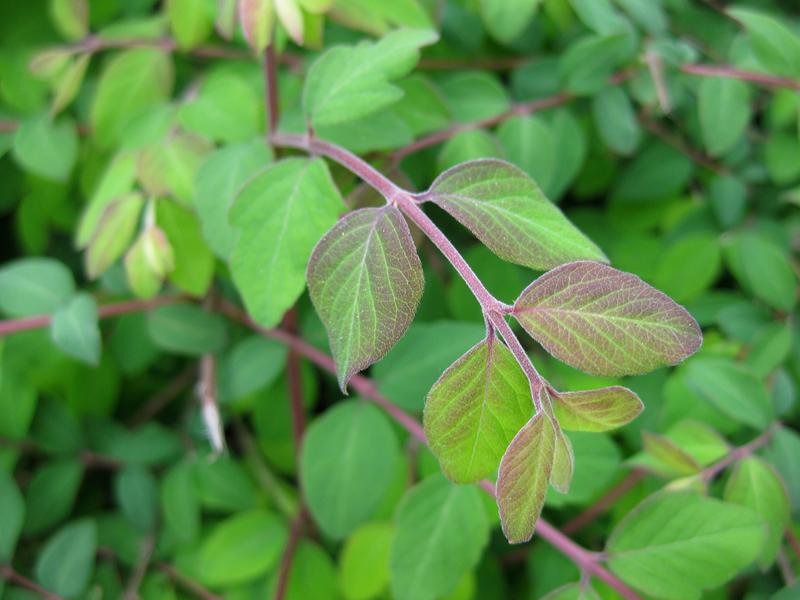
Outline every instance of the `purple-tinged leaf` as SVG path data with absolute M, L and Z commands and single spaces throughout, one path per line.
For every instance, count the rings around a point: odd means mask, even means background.
M 458 483 L 472 483 L 492 474 L 496 469 L 504 452 L 518 431 L 532 417 L 533 409 L 529 382 L 510 351 L 499 339 L 492 336 L 477 344 L 452 364 L 442 375 L 429 392 L 424 411 L 424 427 L 430 448 L 439 461 L 443 471 L 448 478 Z
M 273 4 L 272 0 L 239 0 L 239 18 L 244 36 L 248 44 L 256 54 L 261 53 L 269 44 L 272 38 L 275 17 Z
M 648 432 L 643 432 L 642 434 L 645 451 L 665 467 L 670 472 L 666 475 L 687 476 L 695 475 L 700 472 L 701 467 L 695 459 L 672 440 L 665 436 Z
M 422 197 L 437 204 L 465 226 L 492 251 L 505 260 L 536 269 L 548 269 L 570 261 L 585 259 L 607 261 L 603 252 L 568 220 L 559 209 L 546 198 L 537 185 L 524 171 L 507 162 L 494 159 L 480 159 L 455 166 L 440 175 Z
M 621 386 L 612 386 L 594 390 L 571 392 L 557 392 L 551 391 L 551 396 L 555 399 L 554 406 L 556 416 L 559 422 L 564 429 L 576 431 L 601 432 L 613 430 L 630 422 L 640 414 L 644 407 L 638 396 L 630 390 Z
M 680 305 L 636 276 L 599 263 L 581 261 L 560 266 L 540 277 L 524 290 L 514 305 L 513 314 L 527 332 L 551 354 L 569 365 L 591 374 L 616 376 L 646 373 L 658 367 L 677 364 L 695 352 L 702 342 L 702 334 L 694 318 Z
M 311 255 L 306 276 L 312 301 L 327 331 L 340 385 L 343 391 L 352 376 L 381 358 L 402 337 L 412 320 L 424 286 L 422 267 L 407 225 L 399 210 L 391 205 L 379 208 L 366 208 L 352 212 L 339 221 L 319 242 Z
M 567 494 L 574 474 L 574 454 L 571 442 L 563 432 L 553 410 L 553 395 L 544 387 L 540 387 L 540 393 L 541 403 L 555 433 L 554 452 L 550 483 L 559 493 Z
M 555 447 L 555 431 L 549 418 L 540 412 L 525 424 L 513 439 L 501 460 L 496 488 L 497 501 L 503 532 L 510 543 L 521 543 L 530 540 L 542 509 L 553 466 Z

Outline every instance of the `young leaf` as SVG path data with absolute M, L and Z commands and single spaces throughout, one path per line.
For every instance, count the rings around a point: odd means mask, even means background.
M 538 187 L 522 170 L 506 162 L 492 159 L 483 159 L 469 162 L 453 167 L 438 177 L 421 198 L 432 201 L 448 212 L 466 227 L 497 255 L 505 260 L 540 270 L 554 267 L 563 263 L 579 259 L 607 260 L 602 251 L 567 220 L 561 211 L 547 200 Z
M 76 41 L 86 36 L 88 32 L 89 20 L 89 8 L 87 0 L 50 0 L 49 5 L 50 15 L 57 29 L 67 40 Z
M 699 94 L 699 113 L 701 130 L 703 135 L 703 140 L 708 151 L 713 156 L 721 156 L 734 147 L 744 132 L 750 120 L 751 115 L 749 90 L 746 84 L 736 79 L 708 77 L 703 79 L 700 85 Z
M 47 590 L 64 597 L 80 597 L 90 581 L 94 565 L 97 542 L 97 528 L 93 520 L 84 519 L 66 525 L 50 538 L 39 553 L 35 571 L 37 580 Z
M 207 141 L 197 136 L 186 134 L 175 134 L 146 147 L 141 151 L 138 167 L 139 180 L 150 196 L 170 195 L 174 198 L 186 204 L 190 203 L 194 195 L 194 181 L 195 175 L 209 148 Z
M 163 231 L 155 226 L 150 226 L 143 231 L 125 255 L 124 264 L 128 283 L 132 291 L 141 298 L 152 298 L 159 290 L 164 278 L 174 267 L 174 253 Z
M 0 309 L 11 317 L 23 317 L 53 312 L 65 304 L 75 293 L 75 284 L 71 273 L 64 265 L 55 259 L 38 257 L 30 257 L 15 260 L 4 264 L 0 270 Z
M 750 456 L 738 462 L 726 484 L 724 497 L 727 502 L 743 505 L 756 511 L 767 524 L 768 529 L 766 542 L 758 561 L 763 570 L 767 568 L 773 563 L 779 550 L 785 529 L 790 523 L 790 505 L 785 485 L 773 467 L 758 457 Z
M 645 373 L 661 366 L 677 364 L 696 351 L 702 342 L 700 329 L 689 313 L 664 294 L 653 288 L 634 275 L 622 272 L 602 264 L 590 262 L 575 262 L 556 268 L 542 276 L 524 290 L 514 305 L 513 314 L 527 332 L 539 342 L 552 355 L 570 365 L 591 374 L 613 376 Z
M 673 474 L 677 476 L 690 476 L 699 473 L 701 467 L 694 458 L 668 437 L 657 434 L 650 433 L 646 431 L 642 433 L 645 451 L 665 467 L 669 471 L 668 475 Z
M 304 112 L 314 126 L 330 125 L 356 119 L 377 111 L 398 100 L 403 92 L 389 82 L 402 76 L 412 69 L 417 60 L 419 47 L 435 42 L 437 38 L 434 32 L 422 30 L 398 30 L 373 43 L 365 42 L 353 47 L 335 47 L 324 53 L 309 69 L 303 95 Z
M 51 326 L 52 339 L 56 345 L 68 354 L 91 365 L 95 366 L 99 363 L 101 347 L 100 331 L 98 321 L 97 305 L 92 296 L 86 293 L 78 293 L 67 304 L 60 308 L 53 314 Z
M 496 487 L 497 501 L 503 532 L 510 543 L 522 543 L 531 539 L 545 500 L 545 496 L 552 471 L 555 449 L 555 431 L 549 417 L 539 412 L 522 427 L 511 442 L 501 460 Z
M 556 491 L 562 494 L 568 494 L 574 474 L 574 466 L 575 460 L 573 448 L 570 440 L 563 432 L 555 416 L 553 408 L 553 397 L 544 386 L 539 392 L 542 400 L 542 405 L 546 415 L 550 422 L 555 434 L 553 461 L 550 478 L 550 483 Z
M 345 207 L 323 159 L 292 158 L 276 163 L 251 179 L 241 191 L 230 210 L 230 223 L 239 230 L 230 259 L 234 281 L 241 292 L 248 311 L 258 323 L 266 327 L 275 326 L 304 290 L 305 284 L 304 277 L 310 256 L 315 245 L 333 224 Z
M 269 44 L 273 36 L 274 18 L 274 9 L 273 0 L 239 0 L 239 18 L 245 39 L 255 54 L 261 54 Z
M 136 229 L 144 202 L 143 197 L 137 193 L 131 193 L 123 196 L 107 205 L 101 215 L 85 255 L 85 267 L 88 277 L 92 279 L 96 278 L 103 273 L 118 259 L 122 256 L 129 246 Z
M 381 358 L 402 337 L 412 320 L 424 286 L 424 277 L 408 226 L 397 207 L 359 209 L 345 216 L 318 243 L 309 261 L 307 279 L 311 299 L 327 331 L 340 385 L 343 391 L 353 375 Z
M 745 366 L 726 357 L 696 357 L 686 365 L 686 381 L 687 385 L 724 414 L 735 420 L 760 430 L 766 427 L 773 418 L 773 409 L 769 394 L 764 383 Z
M 60 77 L 54 89 L 54 93 L 50 111 L 51 115 L 56 115 L 74 100 L 79 91 L 91 58 L 91 54 L 87 53 L 78 56 L 70 65 Z
M 442 597 L 453 591 L 464 574 L 478 563 L 489 534 L 486 513 L 477 489 L 473 486 L 460 486 L 452 484 L 439 474 L 427 478 L 410 490 L 398 506 L 395 519 L 396 533 L 391 552 L 391 595 L 398 600 L 431 600 Z
M 349 401 L 338 405 L 312 424 L 303 443 L 300 470 L 303 489 L 311 513 L 324 532 L 335 539 L 343 538 L 371 517 L 391 482 L 399 452 L 395 435 L 383 414 L 371 404 L 357 401 Z
M 470 483 L 492 474 L 511 440 L 533 414 L 530 386 L 525 375 L 506 346 L 493 335 L 476 345 L 449 367 L 431 389 L 425 405 L 424 426 L 430 449 L 440 462 L 443 471 L 453 482 Z
M 613 430 L 630 422 L 640 414 L 644 407 L 638 396 L 630 390 L 621 386 L 613 386 L 605 388 L 574 392 L 557 392 L 551 391 L 551 395 L 554 399 L 554 409 L 559 423 L 564 429 L 578 431 L 600 432 Z
M 754 511 L 737 505 L 725 503 L 690 492 L 671 493 L 667 492 L 651 496 L 630 513 L 616 527 L 607 544 L 610 568 L 626 582 L 653 596 L 678 600 L 700 599 L 701 590 L 720 586 L 759 556 L 765 536 L 763 521 Z

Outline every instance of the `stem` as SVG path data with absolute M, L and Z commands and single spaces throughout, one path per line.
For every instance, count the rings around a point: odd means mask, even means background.
M 156 568 L 164 573 L 174 582 L 185 590 L 201 600 L 225 600 L 220 596 L 216 595 L 205 588 L 193 579 L 182 573 L 172 565 L 167 563 L 159 563 Z
M 139 597 L 139 590 L 142 581 L 146 573 L 155 548 L 155 536 L 151 534 L 144 539 L 140 548 L 139 559 L 133 571 L 132 572 L 124 593 L 123 600 L 137 600 Z
M 264 61 L 264 69 L 265 89 L 267 124 L 268 136 L 276 132 L 279 119 L 279 99 L 277 75 L 277 62 L 275 52 L 272 44 L 269 44 L 265 50 Z
M 539 392 L 539 387 L 544 385 L 544 381 L 511 328 L 502 315 L 496 312 L 491 312 L 488 316 L 491 323 L 499 332 L 514 356 L 517 362 L 523 370 L 530 384 L 533 403 L 536 409 L 537 414 L 543 410 L 541 399 Z
M 693 148 L 680 137 L 665 129 L 661 124 L 642 112 L 639 116 L 639 120 L 643 126 L 665 143 L 671 146 L 699 165 L 719 174 L 727 172 L 727 168 L 713 160 L 700 151 Z
M 296 350 L 290 348 L 287 357 L 286 370 L 292 421 L 292 428 L 295 451 L 299 469 L 299 461 L 306 420 L 303 402 L 302 382 L 301 378 L 299 356 Z M 294 336 L 297 332 L 297 319 L 296 308 L 288 311 L 284 318 L 284 329 Z
M 130 419 L 129 424 L 132 429 L 140 426 L 155 416 L 195 381 L 198 367 L 194 364 L 189 364 L 170 382 L 154 395 L 145 403 L 141 407 Z
M 768 428 L 757 437 L 750 442 L 733 450 L 726 456 L 701 472 L 700 477 L 703 482 L 708 483 L 729 466 L 735 462 L 750 455 L 754 452 L 767 444 L 776 430 L 782 425 L 779 421 L 771 424 Z
M 213 354 L 208 353 L 203 355 L 200 362 L 200 380 L 198 388 L 198 394 L 200 398 L 202 418 L 207 429 L 207 433 L 215 456 L 220 454 L 225 448 L 224 432 L 218 404 L 216 374 L 216 361 Z
M 623 479 L 613 487 L 594 503 L 582 512 L 562 526 L 562 531 L 566 534 L 571 534 L 575 533 L 596 519 L 612 506 L 619 498 L 645 478 L 647 474 L 644 470 L 638 469 L 634 469 Z
M 700 76 L 730 78 L 757 83 L 763 85 L 774 87 L 780 87 L 797 90 L 800 90 L 800 81 L 790 78 L 770 75 L 751 71 L 742 70 L 728 66 L 701 65 L 695 64 L 687 64 L 680 67 L 681 71 L 688 74 Z
M 307 519 L 305 509 L 301 509 L 297 516 L 292 522 L 287 543 L 281 560 L 277 585 L 273 600 L 283 600 L 287 591 L 292 562 Z
M 0 577 L 13 584 L 29 590 L 37 594 L 45 600 L 66 600 L 61 596 L 49 591 L 32 581 L 18 573 L 9 565 L 0 565 Z

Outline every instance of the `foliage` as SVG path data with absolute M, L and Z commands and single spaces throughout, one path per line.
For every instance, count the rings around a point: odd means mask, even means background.
M 794 597 L 800 560 L 797 385 L 800 381 L 800 347 L 796 322 L 800 181 L 800 17 L 776 0 L 745 0 L 730 9 L 715 1 L 665 0 L 37 0 L 0 7 L 0 220 L 4 251 L 0 280 L 0 598 L 221 598 L 368 599 Z

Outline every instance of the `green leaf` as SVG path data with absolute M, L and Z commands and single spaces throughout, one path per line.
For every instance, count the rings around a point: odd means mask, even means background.
M 158 513 L 158 489 L 156 480 L 147 468 L 134 465 L 125 468 L 117 473 L 114 480 L 114 488 L 116 501 L 123 515 L 141 530 L 148 531 L 152 530 L 156 524 Z
M 554 415 L 552 405 L 552 396 L 546 391 L 542 391 L 543 398 L 547 393 L 548 400 L 542 403 L 555 434 L 555 440 L 553 460 L 550 477 L 550 484 L 556 491 L 562 494 L 567 494 L 570 489 L 574 474 L 574 468 L 575 462 L 574 451 L 570 440 L 564 433 Z
M 51 333 L 54 343 L 66 353 L 78 359 L 91 365 L 98 366 L 101 350 L 101 343 L 98 319 L 97 305 L 93 297 L 86 293 L 78 293 L 68 303 L 57 310 L 53 315 L 51 325 Z
M 382 594 L 388 586 L 390 575 L 390 552 L 395 533 L 393 525 L 389 523 L 377 522 L 365 525 L 356 530 L 346 541 L 341 552 L 339 564 L 339 586 L 345 600 L 368 600 Z
M 74 60 L 60 77 L 55 87 L 50 111 L 52 115 L 56 115 L 73 101 L 79 92 L 92 55 L 87 53 L 79 56 Z
M 443 171 L 453 167 L 463 162 L 489 157 L 503 157 L 503 152 L 496 139 L 487 131 L 480 129 L 459 132 L 449 139 L 442 146 L 437 161 L 438 170 Z
M 342 46 L 333 48 L 324 53 L 309 69 L 303 94 L 304 113 L 315 127 L 353 120 L 379 110 L 397 101 L 402 96 L 402 90 L 388 82 L 407 74 L 415 65 L 420 47 L 433 43 L 438 38 L 434 32 L 422 30 L 401 30 L 390 33 L 377 42 L 363 42 L 356 46 Z
M 484 22 L 491 35 L 501 42 L 508 43 L 516 39 L 526 28 L 535 14 L 542 0 L 483 0 L 480 4 Z
M 694 168 L 690 159 L 671 147 L 659 141 L 655 141 L 645 146 L 625 168 L 617 179 L 613 191 L 614 198 L 627 203 L 637 203 L 670 198 L 681 191 L 690 179 Z
M 492 474 L 496 469 L 508 445 L 522 426 L 526 423 L 533 413 L 530 386 L 525 375 L 506 346 L 492 335 L 476 345 L 449 367 L 431 389 L 425 405 L 424 426 L 430 449 L 440 462 L 443 472 L 453 481 L 459 483 L 472 483 Z
M 251 177 L 268 165 L 272 158 L 271 151 L 261 138 L 247 142 L 226 146 L 210 154 L 198 170 L 195 179 L 195 190 L 194 205 L 200 219 L 204 237 L 217 256 L 226 260 L 233 250 L 236 234 L 228 219 L 229 210 L 240 190 Z
M 468 123 L 494 117 L 503 113 L 510 108 L 510 101 L 507 92 L 497 77 L 490 73 L 478 71 L 463 71 L 453 73 L 444 80 L 441 85 L 442 92 L 446 99 L 455 120 L 461 123 Z
M 327 331 L 341 389 L 345 390 L 348 381 L 354 374 L 380 359 L 402 337 L 412 320 L 423 289 L 424 277 L 408 226 L 398 209 L 390 205 L 385 207 L 360 209 L 345 216 L 318 243 L 309 261 L 307 279 L 311 299 Z
M 645 373 L 661 366 L 677 364 L 695 352 L 703 340 L 698 325 L 688 312 L 669 298 L 634 275 L 622 272 L 602 264 L 582 261 L 563 265 L 543 275 L 524 290 L 516 302 L 512 313 L 525 330 L 551 354 L 569 365 L 591 374 L 612 376 Z
M 209 3 L 205 0 L 166 0 L 166 13 L 169 19 L 171 30 L 179 48 L 186 50 L 190 49 L 204 42 L 211 32 L 212 26 L 211 13 L 209 9 Z
M 544 503 L 545 497 L 553 466 L 556 436 L 552 421 L 540 412 L 528 421 L 519 431 L 511 442 L 501 460 L 496 487 L 497 502 L 503 533 L 511 544 L 527 542 L 532 537 Z
M 770 136 L 763 146 L 763 159 L 770 178 L 778 185 L 785 185 L 793 183 L 800 177 L 800 141 L 796 135 L 777 132 Z
M 138 192 L 124 195 L 105 206 L 97 223 L 85 254 L 85 269 L 87 274 L 91 279 L 95 279 L 102 274 L 123 255 L 128 248 L 136 231 L 144 202 L 144 198 Z
M 319 240 L 335 223 L 344 206 L 338 191 L 323 160 L 293 158 L 276 163 L 251 179 L 241 190 L 230 212 L 230 222 L 238 231 L 230 260 L 234 281 L 241 292 L 249 314 L 260 324 L 266 327 L 274 327 L 286 311 L 295 303 L 305 287 L 304 277 L 312 251 Z
M 620 87 L 609 87 L 592 97 L 592 108 L 594 121 L 601 138 L 608 147 L 617 153 L 628 156 L 637 150 L 642 136 L 641 129 L 637 120 L 634 108 L 627 94 Z
M 287 529 L 277 516 L 259 509 L 240 513 L 219 523 L 200 546 L 197 561 L 197 573 L 202 583 L 211 586 L 229 586 L 249 582 L 268 572 L 277 563 L 287 538 Z
M 58 181 L 67 181 L 77 159 L 78 147 L 78 139 L 74 124 L 68 119 L 53 120 L 47 114 L 27 119 L 21 122 L 15 134 L 12 149 L 14 157 L 22 167 L 42 177 Z
M 377 408 L 365 402 L 349 401 L 337 405 L 312 424 L 305 437 L 302 449 L 300 468 L 302 486 L 310 511 L 325 534 L 336 539 L 342 539 L 372 516 L 391 482 L 399 452 L 395 435 L 386 419 Z
M 309 541 L 301 539 L 297 546 L 296 552 L 289 571 L 284 596 L 285 600 L 304 600 L 312 598 L 316 600 L 340 600 L 341 596 L 337 585 L 336 570 L 329 553 L 318 545 Z M 269 594 L 264 596 L 273 598 L 277 596 L 276 592 L 279 577 L 276 571 L 273 575 Z
M 797 278 L 787 256 L 776 244 L 759 234 L 748 232 L 737 236 L 726 250 L 726 258 L 732 273 L 745 289 L 774 308 L 790 311 L 796 303 Z
M 747 189 L 745 185 L 740 179 L 730 175 L 715 176 L 708 189 L 708 196 L 711 207 L 717 220 L 721 226 L 727 229 L 739 224 L 744 217 L 747 209 Z
M 488 539 L 488 527 L 485 510 L 477 489 L 472 486 L 457 486 L 447 481 L 443 476 L 436 475 L 427 478 L 409 491 L 398 506 L 395 518 L 396 533 L 391 552 L 391 588 L 393 597 L 399 600 L 432 600 L 452 592 L 466 572 L 477 565 Z
M 238 14 L 244 36 L 248 44 L 256 55 L 260 55 L 269 44 L 272 38 L 274 23 L 274 11 L 273 0 L 241 0 L 238 4 Z
M 722 251 L 717 235 L 697 234 L 688 236 L 671 245 L 662 253 L 655 275 L 654 284 L 678 302 L 687 302 L 693 300 L 713 285 L 722 270 Z
M 199 535 L 201 523 L 201 516 L 198 489 L 195 483 L 192 465 L 186 462 L 181 462 L 170 468 L 163 477 L 162 482 L 160 496 L 164 525 L 171 536 L 178 544 L 188 547 L 195 546 Z
M 609 35 L 592 35 L 584 36 L 567 48 L 560 62 L 560 75 L 565 87 L 569 92 L 580 95 L 595 94 L 604 88 L 614 71 L 631 57 L 631 40 L 629 35 L 624 33 L 616 33 Z
M 168 275 L 169 280 L 182 290 L 194 296 L 201 297 L 206 294 L 213 278 L 215 265 L 214 256 L 202 237 L 199 223 L 193 212 L 175 202 L 162 200 L 156 203 L 156 222 L 165 234 L 173 251 L 175 265 Z
M 257 502 L 257 491 L 252 481 L 242 465 L 229 457 L 221 456 L 215 462 L 199 461 L 194 464 L 194 472 L 202 505 L 212 511 L 227 513 L 245 511 L 255 507 Z
M 800 38 L 779 20 L 757 11 L 743 8 L 736 8 L 729 11 L 732 16 L 744 24 L 747 31 L 751 46 L 759 62 L 767 69 L 775 74 L 791 77 L 800 77 Z
M 574 470 L 568 493 L 562 494 L 555 486 L 551 475 L 552 490 L 548 491 L 546 502 L 547 506 L 558 507 L 566 505 L 587 505 L 616 480 L 621 466 L 621 455 L 620 451 L 610 436 L 602 433 L 570 432 L 567 436 L 572 449 Z
M 22 496 L 11 474 L 4 469 L 0 469 L 0 561 L 10 564 L 25 518 L 26 507 Z
M 195 175 L 209 148 L 205 140 L 196 136 L 185 134 L 175 134 L 145 147 L 141 152 L 138 165 L 139 180 L 150 196 L 169 195 L 186 204 L 190 203 L 194 195 L 194 181 Z
M 87 0 L 50 0 L 49 5 L 50 15 L 57 29 L 67 40 L 76 41 L 86 36 L 88 32 L 89 18 L 89 8 Z
M 666 467 L 666 476 L 689 476 L 699 474 L 701 467 L 696 460 L 668 437 L 657 434 L 650 433 L 646 431 L 642 433 L 643 442 L 645 451 L 661 465 Z
M 700 496 L 691 492 L 656 494 L 647 499 L 618 524 L 607 544 L 610 568 L 626 582 L 653 596 L 679 600 L 690 600 L 701 597 L 701 590 L 718 587 L 728 581 L 758 556 L 764 541 L 765 533 L 761 518 L 752 510 Z
M 155 421 L 152 421 L 132 431 L 120 428 L 109 442 L 107 453 L 112 457 L 129 466 L 153 466 L 168 462 L 175 459 L 181 455 L 182 449 L 181 443 L 178 433 Z
M 422 200 L 430 200 L 451 214 L 497 255 L 505 260 L 536 269 L 550 268 L 569 261 L 583 258 L 588 259 L 607 260 L 601 250 L 568 221 L 561 211 L 547 200 L 538 187 L 524 172 L 510 164 L 499 160 L 487 159 L 460 164 L 440 175 L 422 196 Z
M 91 109 L 91 126 L 98 144 L 106 147 L 119 143 L 124 129 L 141 113 L 167 100 L 172 90 L 173 76 L 173 67 L 170 55 L 160 50 L 151 48 L 138 48 L 123 51 L 112 58 L 106 65 L 99 80 Z
M 451 115 L 442 93 L 430 80 L 419 74 L 413 74 L 398 82 L 397 86 L 403 91 L 403 96 L 399 102 L 393 106 L 394 111 L 409 125 L 414 136 L 418 136 L 445 128 L 451 123 Z
M 544 120 L 536 116 L 527 115 L 514 117 L 503 122 L 497 130 L 497 138 L 505 149 L 508 160 L 526 172 L 541 189 L 546 190 L 551 183 L 555 166 L 555 141 L 550 127 Z
M 280 342 L 256 334 L 239 341 L 220 361 L 218 369 L 218 382 L 220 401 L 238 400 L 269 385 L 283 372 L 285 366 L 287 350 L 286 346 Z
M 559 587 L 541 598 L 541 600 L 600 600 L 600 597 L 594 589 L 582 583 L 577 583 L 569 584 Z
M 780 548 L 785 529 L 790 523 L 790 509 L 788 495 L 784 484 L 774 468 L 759 458 L 752 456 L 738 462 L 726 484 L 724 498 L 728 502 L 745 506 L 752 509 L 762 517 L 768 528 L 766 541 L 758 561 L 762 569 L 767 569 L 774 561 Z
M 698 102 L 700 123 L 704 143 L 709 153 L 713 156 L 721 156 L 733 148 L 743 134 L 751 118 L 749 87 L 737 79 L 708 77 L 703 79 L 700 85 Z
M 760 430 L 766 427 L 772 421 L 773 411 L 768 391 L 762 381 L 745 366 L 730 359 L 718 357 L 699 357 L 686 364 L 686 381 L 689 386 L 721 412 L 735 420 Z
M 791 326 L 787 323 L 777 322 L 762 327 L 753 338 L 750 350 L 746 357 L 745 361 L 756 375 L 762 378 L 766 377 L 781 365 L 790 354 L 793 344 Z
M 219 351 L 225 345 L 227 334 L 225 321 L 220 315 L 207 312 L 198 306 L 187 304 L 178 304 L 160 307 L 149 313 L 147 324 L 150 335 L 156 345 L 165 350 L 176 353 L 191 356 L 199 356 L 206 353 Z
M 75 293 L 75 284 L 71 273 L 63 264 L 56 260 L 49 258 L 30 257 L 15 260 L 7 263 L 0 268 L 0 308 L 11 317 L 23 317 L 54 312 L 68 301 Z
M 613 386 L 599 389 L 574 392 L 549 392 L 555 401 L 554 406 L 555 413 L 561 426 L 568 430 L 598 432 L 613 430 L 630 422 L 642 412 L 644 406 L 638 396 L 632 391 L 621 386 Z
M 93 570 L 97 545 L 97 528 L 93 520 L 83 519 L 66 525 L 50 538 L 39 553 L 35 568 L 36 578 L 43 587 L 56 594 L 67 597 L 81 596 L 90 582 Z
M 124 264 L 127 279 L 130 289 L 138 296 L 142 298 L 152 298 L 160 289 L 164 278 L 174 267 L 174 254 L 169 242 L 161 229 L 153 225 L 146 228 L 140 235 L 125 255 Z M 152 210 L 152 206 L 148 206 L 147 211 Z
M 590 29 L 600 34 L 611 34 L 626 30 L 628 25 L 626 20 L 623 15 L 616 10 L 611 0 L 570 0 L 570 4 L 575 11 L 579 19 Z

